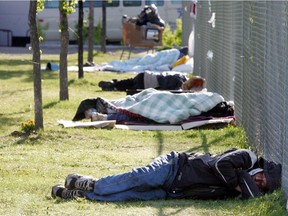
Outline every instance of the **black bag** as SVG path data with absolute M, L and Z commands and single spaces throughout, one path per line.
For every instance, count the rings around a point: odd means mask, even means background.
M 137 25 L 145 25 L 149 22 L 160 26 L 161 27 L 165 27 L 165 23 L 160 17 L 158 13 L 157 7 L 153 4 L 151 5 L 145 5 L 145 6 L 142 10 L 140 14 L 139 13 L 138 18 L 136 24 Z

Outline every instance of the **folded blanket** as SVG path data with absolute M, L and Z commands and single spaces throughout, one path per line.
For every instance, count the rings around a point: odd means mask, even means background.
M 132 115 L 145 117 L 159 123 L 167 123 L 174 124 L 184 120 L 191 116 L 199 115 L 203 112 L 209 111 L 219 103 L 224 101 L 224 98 L 220 94 L 209 92 L 204 92 L 188 93 L 176 94 L 166 91 L 160 91 L 153 89 L 146 89 L 139 93 L 133 95 L 129 95 L 122 99 L 109 101 L 102 98 L 91 99 L 87 99 L 81 102 L 73 119 L 73 121 L 79 120 L 84 118 L 84 111 L 90 108 L 96 108 L 98 112 L 104 113 L 121 112 Z

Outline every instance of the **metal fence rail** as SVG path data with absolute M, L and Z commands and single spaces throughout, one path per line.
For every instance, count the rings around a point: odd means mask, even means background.
M 282 180 L 285 196 L 288 197 L 288 133 L 287 129 L 288 117 L 288 32 L 288 1 L 199 1 L 197 7 L 197 17 L 195 21 L 195 36 L 194 73 L 205 77 L 207 81 L 207 88 L 211 91 L 215 91 L 223 95 L 226 100 L 234 100 L 237 122 L 245 129 L 250 144 L 267 158 L 282 163 L 283 167 L 283 176 Z

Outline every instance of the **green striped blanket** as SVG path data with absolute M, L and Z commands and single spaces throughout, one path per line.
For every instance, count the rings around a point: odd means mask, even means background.
M 154 89 L 146 89 L 137 94 L 130 96 L 129 95 L 122 99 L 110 101 L 109 102 L 118 107 L 124 110 L 128 110 L 130 112 L 135 113 L 160 123 L 167 123 L 174 124 L 186 119 L 190 116 L 195 116 L 208 111 L 224 100 L 222 96 L 216 93 L 208 92 L 187 93 L 175 94 L 168 91 L 158 91 Z

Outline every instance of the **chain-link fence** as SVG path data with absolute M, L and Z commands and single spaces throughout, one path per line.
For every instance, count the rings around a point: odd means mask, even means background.
M 197 8 L 197 17 L 195 21 L 195 34 L 194 73 L 206 78 L 208 90 L 217 92 L 223 95 L 226 100 L 233 100 L 235 103 L 236 119 L 239 125 L 245 129 L 250 143 L 254 149 L 264 154 L 266 158 L 282 163 L 283 167 L 283 187 L 286 197 L 288 197 L 288 133 L 286 124 L 288 123 L 288 29 L 288 1 L 198 1 Z

